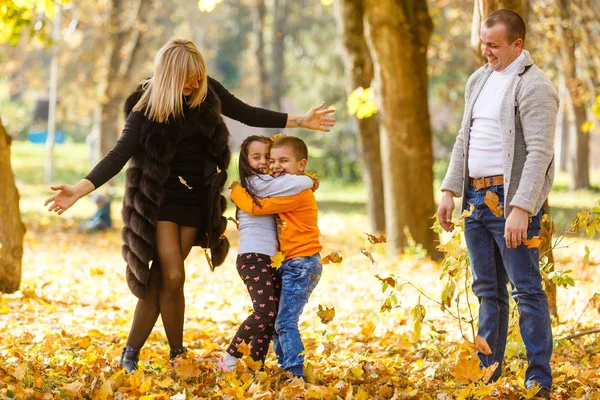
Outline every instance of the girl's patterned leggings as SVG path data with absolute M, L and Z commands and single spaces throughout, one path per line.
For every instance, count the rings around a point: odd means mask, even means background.
M 226 352 L 240 359 L 242 355 L 237 349 L 237 345 L 244 342 L 249 345 L 251 358 L 256 361 L 264 361 L 268 352 L 274 329 L 274 324 L 277 314 L 281 285 L 275 269 L 271 265 L 271 256 L 255 253 L 238 254 L 236 267 L 248 290 L 253 304 L 253 311 L 241 325 Z

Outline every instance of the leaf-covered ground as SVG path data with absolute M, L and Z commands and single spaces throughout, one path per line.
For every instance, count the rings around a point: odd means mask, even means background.
M 0 296 L 0 398 L 91 398 L 200 399 L 204 398 L 311 399 L 386 399 L 533 398 L 533 391 L 525 392 L 522 384 L 525 362 L 519 341 L 509 343 L 509 356 L 501 381 L 493 384 L 482 384 L 486 371 L 479 371 L 473 351 L 461 335 L 457 322 L 411 287 L 404 287 L 397 305 L 389 312 L 379 312 L 386 297 L 376 276 L 401 276 L 435 299 L 441 299 L 440 265 L 411 255 L 396 259 L 385 258 L 385 244 L 370 244 L 361 228 L 367 225 L 364 217 L 324 214 L 320 220 L 325 254 L 338 251 L 344 261 L 325 265 L 323 276 L 301 320 L 301 329 L 306 347 L 308 382 L 287 381 L 270 354 L 264 372 L 256 372 L 239 362 L 237 372 L 217 375 L 212 369 L 250 307 L 249 298 L 233 264 L 238 236 L 232 223 L 227 234 L 234 244 L 226 263 L 211 274 L 202 251 L 194 249 L 187 263 L 185 343 L 189 350 L 187 358 L 178 359 L 174 369 L 168 363 L 168 347 L 160 321 L 141 354 L 141 371 L 128 377 L 118 366 L 118 358 L 126 340 L 135 303 L 125 284 L 119 228 L 103 233 L 90 235 L 75 233 L 75 222 L 52 217 L 28 218 L 21 292 Z M 600 286 L 600 247 L 594 242 L 579 239 L 557 253 L 559 269 L 573 268 L 577 286 L 558 291 L 561 324 L 553 327 L 557 337 L 594 327 L 599 318 L 598 304 L 589 301 Z M 553 361 L 555 385 L 553 399 L 600 399 L 600 340 L 593 333 L 570 341 L 557 340 Z M 420 338 L 415 335 L 411 313 L 417 303 L 424 305 L 425 317 Z M 333 320 L 325 325 L 317 314 L 320 304 L 324 310 L 335 308 Z M 584 244 L 592 249 L 587 263 L 583 263 Z M 360 249 L 371 251 L 374 265 Z M 472 339 L 470 327 L 462 325 L 466 336 Z

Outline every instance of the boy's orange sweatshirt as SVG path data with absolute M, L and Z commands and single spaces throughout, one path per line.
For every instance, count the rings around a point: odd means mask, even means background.
M 232 201 L 243 211 L 250 214 L 261 215 L 278 214 L 277 228 L 280 245 L 280 249 L 286 260 L 302 256 L 312 256 L 321 251 L 322 247 L 319 241 L 318 216 L 318 210 L 316 200 L 311 189 L 305 190 L 299 194 L 293 196 L 266 198 L 259 200 L 261 207 L 255 204 L 246 190 L 240 186 L 236 186 L 232 191 L 230 196 Z

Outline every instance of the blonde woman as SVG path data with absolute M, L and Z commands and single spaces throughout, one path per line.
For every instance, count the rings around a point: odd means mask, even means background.
M 212 265 L 220 265 L 224 260 L 230 245 L 223 235 L 227 221 L 222 215 L 226 205 L 225 198 L 219 194 L 226 181 L 226 170 L 230 160 L 229 134 L 221 114 L 249 125 L 257 127 L 290 128 L 299 127 L 327 132 L 336 121 L 326 116 L 334 110 L 323 110 L 323 103 L 303 115 L 291 115 L 249 106 L 232 95 L 218 82 L 207 75 L 204 58 L 192 41 L 171 39 L 157 54 L 154 61 L 154 74 L 129 97 L 125 105 L 127 117 L 122 135 L 112 150 L 87 176 L 74 186 L 60 185 L 50 187 L 57 192 L 45 201 L 51 212 L 63 213 L 77 201 L 111 179 L 129 160 L 122 216 L 124 223 L 122 252 L 127 264 L 126 275 L 129 289 L 139 298 L 126 346 L 119 361 L 128 373 L 137 368 L 139 353 L 155 325 L 157 318 L 161 315 L 170 348 L 170 360 L 185 352 L 183 345 L 185 260 L 194 244 L 211 249 Z

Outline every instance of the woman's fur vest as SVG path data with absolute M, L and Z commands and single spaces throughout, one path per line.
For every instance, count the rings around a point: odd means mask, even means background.
M 176 151 L 177 123 L 161 124 L 146 119 L 142 125 L 140 138 L 142 150 L 130 159 L 126 175 L 126 187 L 122 215 L 125 227 L 122 232 L 123 241 L 122 253 L 127 265 L 126 276 L 128 285 L 133 294 L 139 298 L 144 298 L 149 277 L 149 266 L 156 254 L 156 224 L 161 203 L 164 197 L 163 186 L 170 174 L 170 166 Z M 226 170 L 230 161 L 229 132 L 221 116 L 221 102 L 209 85 L 207 96 L 200 106 L 199 110 L 194 110 L 191 115 L 196 130 L 209 139 L 209 145 L 204 165 L 198 168 L 204 168 L 206 216 L 204 226 L 198 232 L 195 244 L 211 250 L 209 262 L 211 269 L 223 263 L 229 249 L 229 242 L 224 235 L 227 219 L 222 216 L 227 204 L 226 199 L 220 194 L 227 179 Z M 128 116 L 144 91 L 139 87 L 125 102 L 125 114 Z

